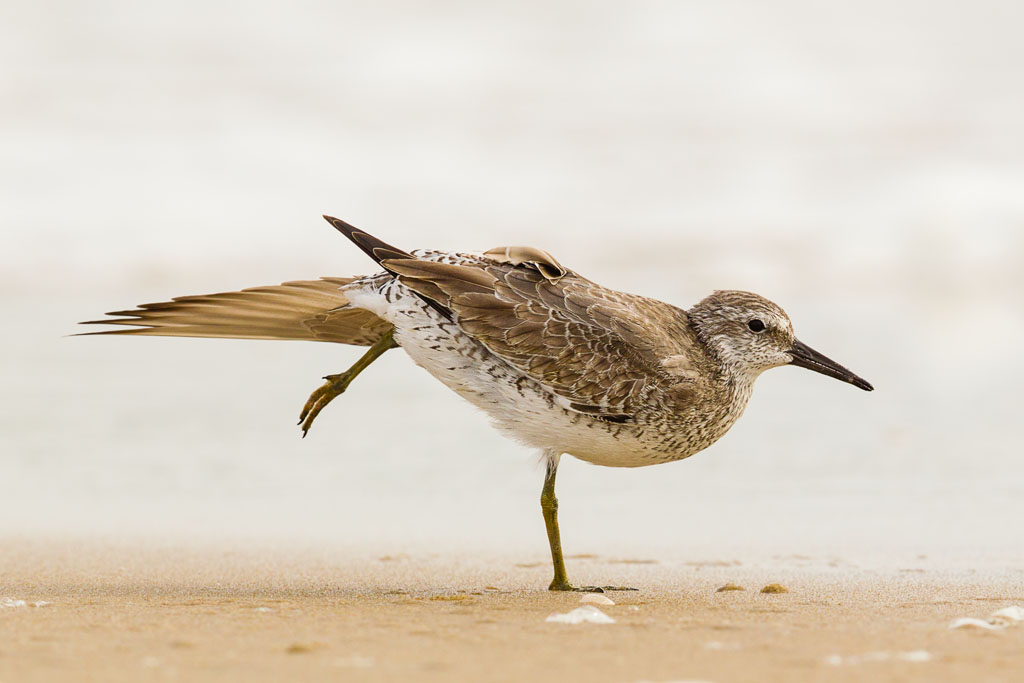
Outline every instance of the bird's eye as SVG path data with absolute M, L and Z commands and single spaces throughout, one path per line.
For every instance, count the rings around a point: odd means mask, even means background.
M 766 328 L 764 322 L 759 319 L 753 319 L 748 322 L 748 328 L 753 332 L 758 333 L 763 332 Z

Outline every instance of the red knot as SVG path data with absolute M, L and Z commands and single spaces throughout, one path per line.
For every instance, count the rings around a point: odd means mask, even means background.
M 108 314 L 116 317 L 87 323 L 126 326 L 130 328 L 91 333 L 323 341 L 370 347 L 346 372 L 328 376 L 303 407 L 299 420 L 304 436 L 321 410 L 348 387 L 353 379 L 388 349 L 399 347 L 437 379 L 489 415 L 497 429 L 544 454 L 547 462 L 541 501 L 554 567 L 551 590 L 603 590 L 599 587 L 578 588 L 569 583 L 562 554 L 554 486 L 559 459 L 564 453 L 595 464 L 616 467 L 638 467 L 680 460 L 708 447 L 728 431 L 746 408 L 756 377 L 771 368 L 794 364 L 871 391 L 870 383 L 796 339 L 789 316 L 777 305 L 754 293 L 727 290 L 714 292 L 687 311 L 657 300 L 604 288 L 563 266 L 550 253 L 531 247 L 503 247 L 477 253 L 398 249 L 334 217 L 326 220 L 370 256 L 383 270 L 363 277 L 299 281 L 226 293 L 183 297 Z

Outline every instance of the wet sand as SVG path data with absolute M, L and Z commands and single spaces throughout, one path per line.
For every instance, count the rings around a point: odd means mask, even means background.
M 644 558 L 576 557 L 569 561 L 575 579 L 636 584 L 640 591 L 607 593 L 616 604 L 596 606 L 616 623 L 572 625 L 546 622 L 548 616 L 581 607 L 581 596 L 544 591 L 548 568 L 542 557 L 483 557 L 443 554 L 377 555 L 364 551 L 197 547 L 131 543 L 7 541 L 0 543 L 0 681 L 286 680 L 425 681 L 680 681 L 1022 680 L 1024 673 L 1024 623 L 996 631 L 949 630 L 956 617 L 985 617 L 1001 607 L 1024 604 L 1024 582 L 1019 571 L 943 575 L 939 569 L 863 569 L 834 559 L 791 556 L 760 567 L 730 559 L 685 563 Z M 770 583 L 783 585 L 789 592 L 760 593 Z M 718 591 L 726 583 L 745 589 Z

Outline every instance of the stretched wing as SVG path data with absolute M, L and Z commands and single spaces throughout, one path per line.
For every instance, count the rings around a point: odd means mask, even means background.
M 549 389 L 563 407 L 618 422 L 630 421 L 640 403 L 659 382 L 679 383 L 663 367 L 664 358 L 685 353 L 692 334 L 685 312 L 667 304 L 603 288 L 565 269 L 539 249 L 528 253 L 533 259 L 511 256 L 505 249 L 487 251 L 488 260 L 466 259 L 464 265 L 413 259 L 389 259 L 383 264 L 407 286 L 456 313 L 459 327 L 507 362 Z
M 128 334 L 161 336 L 320 341 L 370 346 L 393 326 L 368 311 L 348 307 L 348 302 L 340 288 L 357 278 L 324 278 L 320 280 L 287 282 L 277 286 L 256 287 L 235 292 L 179 297 L 167 302 L 143 304 L 136 309 L 107 313 L 114 318 L 84 322 L 90 324 L 126 326 L 130 328 L 89 333 L 94 334 Z

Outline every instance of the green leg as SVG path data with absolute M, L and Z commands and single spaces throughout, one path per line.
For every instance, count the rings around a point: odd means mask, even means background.
M 548 537 L 553 563 L 554 577 L 549 587 L 551 591 L 570 591 L 575 589 L 568 581 L 561 545 L 560 534 L 557 518 L 558 502 L 554 491 L 559 456 L 549 456 L 540 500 Z
M 611 586 L 600 587 L 596 586 L 576 587 L 569 583 L 564 561 L 557 518 L 558 503 L 554 488 L 558 464 L 560 456 L 549 454 L 544 483 L 541 495 L 541 505 L 546 527 L 553 562 L 554 576 L 548 590 L 553 591 L 602 592 L 613 590 L 618 591 L 637 590 L 634 588 Z
M 315 418 L 328 403 L 346 390 L 351 381 L 362 371 L 389 349 L 397 347 L 393 337 L 393 328 L 383 336 L 350 368 L 343 373 L 325 376 L 326 383 L 313 392 L 307 401 L 300 415 L 299 423 L 302 427 L 304 439 Z

